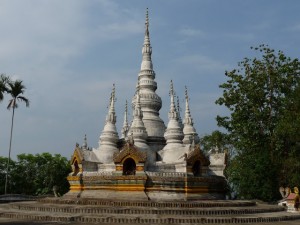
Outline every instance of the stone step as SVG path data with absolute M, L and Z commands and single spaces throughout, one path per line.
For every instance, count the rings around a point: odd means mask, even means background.
M 62 214 L 57 214 L 46 212 L 27 212 L 13 211 L 11 212 L 4 212 L 0 213 L 0 217 L 4 217 L 14 219 L 19 219 L 31 221 L 46 221 L 69 222 L 85 223 L 118 224 L 204 224 L 208 223 L 213 224 L 226 224 L 249 223 L 254 223 L 287 221 L 291 220 L 300 219 L 300 214 L 292 214 L 284 212 L 272 213 L 263 213 L 250 215 L 234 216 L 229 215 L 227 216 L 213 216 L 191 217 L 184 218 L 179 216 L 169 215 L 160 215 L 159 217 L 151 215 L 143 215 L 138 217 L 130 215 L 114 215 L 116 214 L 108 215 L 92 215 L 88 216 L 84 215 Z
M 10 204 L 10 208 L 25 211 L 36 211 L 54 213 L 92 214 L 122 214 L 139 215 L 143 214 L 150 215 L 161 215 L 165 214 L 169 215 L 190 216 L 213 215 L 233 215 L 250 214 L 272 212 L 279 212 L 284 210 L 284 208 L 276 206 L 268 205 L 258 205 L 255 207 L 244 207 L 210 208 L 164 208 L 134 207 L 96 206 L 76 205 L 50 204 L 44 204 L 37 202 L 25 202 L 21 203 L 16 203 Z
M 6 218 L 14 220 L 56 222 L 70 224 L 89 224 L 93 223 L 104 224 L 181 224 L 187 225 L 208 223 L 217 224 L 270 223 L 295 220 L 300 220 L 300 213 L 286 213 L 283 208 L 275 205 L 257 204 L 253 201 L 192 201 L 188 202 L 152 201 L 126 201 L 103 199 L 76 199 L 54 198 L 49 198 L 44 200 L 4 204 L 0 204 L 0 218 Z
M 190 201 L 143 201 L 139 200 L 135 201 L 130 201 L 130 199 L 126 200 L 104 199 L 100 199 L 78 198 L 45 198 L 38 200 L 38 202 L 52 204 L 77 205 L 89 205 L 106 206 L 111 207 L 109 206 L 130 207 L 149 207 L 162 208 L 160 207 L 167 208 L 196 208 L 219 207 L 231 207 L 256 206 L 256 201 L 238 200 L 234 201 L 218 200 L 212 200 Z

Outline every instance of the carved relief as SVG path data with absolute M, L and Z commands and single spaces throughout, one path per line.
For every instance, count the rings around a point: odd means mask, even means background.
M 146 153 L 139 150 L 133 145 L 129 143 L 127 143 L 122 149 L 120 152 L 114 154 L 113 156 L 113 160 L 115 164 L 123 163 L 126 159 L 130 157 L 131 158 L 136 162 L 134 163 L 143 163 L 146 161 L 147 155 Z

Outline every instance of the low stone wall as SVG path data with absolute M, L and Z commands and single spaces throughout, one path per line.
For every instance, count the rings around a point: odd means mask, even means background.
M 38 199 L 38 197 L 37 196 L 33 196 L 18 194 L 8 194 L 6 195 L 0 195 L 0 203 L 18 202 L 21 201 L 33 201 Z

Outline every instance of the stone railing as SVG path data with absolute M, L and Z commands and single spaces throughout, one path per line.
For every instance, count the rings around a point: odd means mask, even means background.
M 111 171 L 100 171 L 102 172 L 97 171 L 95 172 L 83 172 L 82 175 L 85 176 L 112 176 L 113 174 L 113 172 Z
M 186 175 L 186 173 L 180 172 L 151 172 L 147 171 L 146 174 L 151 177 L 185 177 Z

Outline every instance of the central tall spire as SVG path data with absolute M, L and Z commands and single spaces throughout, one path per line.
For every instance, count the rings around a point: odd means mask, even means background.
M 141 70 L 146 69 L 152 70 L 153 68 L 152 59 L 151 61 L 152 48 L 150 43 L 149 26 L 149 21 L 148 10 L 147 8 L 146 14 L 145 31 L 145 33 L 144 42 L 142 50 L 143 58 L 141 66 Z
M 162 103 L 161 99 L 155 92 L 157 88 L 157 84 L 154 79 L 155 79 L 155 73 L 153 69 L 152 59 L 151 58 L 152 52 L 152 48 L 150 42 L 149 21 L 148 8 L 146 12 L 145 30 L 145 34 L 143 46 L 142 51 L 142 58 L 141 69 L 138 75 L 139 92 L 140 102 L 141 109 L 143 113 L 143 121 L 147 131 L 150 142 L 153 140 L 163 139 L 165 128 L 164 122 L 162 120 L 159 116 L 159 111 L 162 107 Z M 137 94 L 136 93 L 132 101 L 134 108 L 137 102 Z

